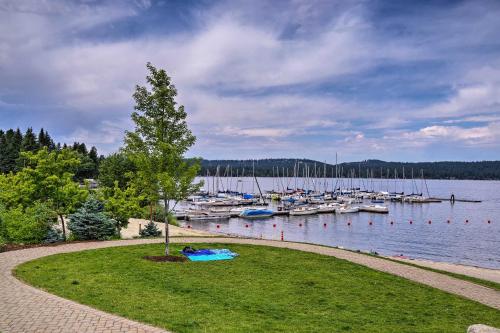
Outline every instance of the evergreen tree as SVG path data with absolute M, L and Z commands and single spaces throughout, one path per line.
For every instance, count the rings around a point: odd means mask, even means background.
M 75 151 L 76 151 L 83 155 L 87 155 L 88 153 L 85 143 L 74 142 L 72 149 Z
M 95 146 L 94 147 L 93 145 L 88 154 L 88 156 L 93 162 L 92 178 L 96 179 L 98 175 L 99 159 L 97 150 Z
M 39 133 L 38 136 L 38 140 L 40 148 L 47 147 L 45 132 L 43 128 L 41 128 Z
M 157 237 L 161 236 L 162 232 L 161 231 L 154 222 L 150 221 L 139 233 L 140 237 Z
M 92 146 L 91 150 L 89 151 L 88 156 L 93 160 L 97 167 L 99 160 L 97 150 L 95 146 Z
M 0 173 L 5 173 L 6 171 L 6 157 L 7 147 L 6 140 L 6 136 L 4 131 L 0 129 Z
M 46 130 L 45 132 L 43 128 L 39 131 L 38 140 L 40 148 L 45 147 L 47 147 L 49 151 L 49 152 L 56 149 L 56 146 L 54 142 Z
M 17 166 L 16 164 L 18 159 L 22 141 L 22 134 L 18 128 L 15 132 L 13 129 L 9 129 L 5 134 L 5 138 L 4 139 L 5 143 L 2 156 L 0 154 L 0 165 L 2 169 L 2 172 L 6 173 L 15 171 Z
M 104 208 L 103 203 L 93 197 L 89 197 L 82 207 L 72 214 L 69 217 L 68 227 L 74 237 L 79 240 L 103 240 L 108 239 L 117 234 L 117 230 L 115 226 L 115 221 L 106 216 L 106 215 L 103 211 Z
M 35 136 L 31 127 L 29 127 L 26 132 L 22 140 L 21 149 L 21 151 L 34 151 L 38 150 L 39 146 L 36 136 Z

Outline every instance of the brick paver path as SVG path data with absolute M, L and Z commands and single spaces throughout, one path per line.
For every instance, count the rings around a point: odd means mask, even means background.
M 19 332 L 135 332 L 165 332 L 165 331 L 116 316 L 55 296 L 24 284 L 12 276 L 11 272 L 13 268 L 24 262 L 52 254 L 108 247 L 140 244 L 156 242 L 162 242 L 161 238 L 153 240 L 130 240 L 68 244 L 54 247 L 45 247 L 0 253 L 0 333 Z M 418 268 L 381 259 L 338 249 L 306 244 L 263 240 L 234 238 L 176 238 L 171 241 L 184 243 L 193 242 L 216 242 L 264 245 L 287 248 L 333 256 L 375 269 L 393 274 L 471 299 L 500 310 L 500 292 L 468 282 Z

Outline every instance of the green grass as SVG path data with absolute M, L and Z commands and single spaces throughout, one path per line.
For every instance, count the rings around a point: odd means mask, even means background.
M 137 246 L 119 247 L 56 255 L 39 259 L 19 266 L 15 272 L 22 280 L 53 293 L 102 310 L 178 332 L 390 332 L 456 332 L 464 333 L 469 325 L 479 323 L 500 327 L 500 312 L 477 303 L 394 276 L 331 257 L 279 248 L 225 244 L 201 244 L 196 247 L 226 247 L 241 254 L 233 261 L 172 263 L 155 263 L 141 259 L 146 255 L 162 255 L 163 244 L 150 244 Z M 171 247 L 175 253 L 183 246 L 176 244 Z

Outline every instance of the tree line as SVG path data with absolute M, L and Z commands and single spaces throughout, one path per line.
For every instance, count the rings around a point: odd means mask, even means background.
M 68 148 L 78 153 L 81 162 L 75 172 L 75 179 L 81 182 L 85 179 L 92 179 L 97 178 L 99 165 L 105 156 L 99 156 L 96 147 L 92 146 L 89 151 L 85 143 L 75 142 L 71 145 L 55 143 L 47 131 L 41 128 L 37 135 L 35 133 L 30 126 L 23 134 L 20 129 L 0 129 L 0 173 L 18 172 L 26 165 L 26 160 L 21 153 L 31 152 L 35 153 L 44 148 L 49 152 L 56 151 L 60 151 Z
M 422 171 L 425 178 L 430 179 L 459 179 L 482 180 L 500 180 L 500 161 L 456 162 L 449 161 L 437 162 L 389 162 L 378 160 L 367 160 L 359 162 L 347 162 L 336 165 L 307 159 L 259 159 L 257 160 L 202 160 L 199 176 L 215 175 L 224 176 L 245 176 L 250 177 L 254 175 L 260 177 L 281 177 L 286 176 L 293 177 L 295 173 L 300 177 L 307 175 L 311 177 L 345 177 L 404 178 L 411 178 L 413 173 L 414 178 L 420 178 Z

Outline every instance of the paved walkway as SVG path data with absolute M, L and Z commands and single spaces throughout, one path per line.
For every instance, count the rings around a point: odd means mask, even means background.
M 1 333 L 20 332 L 164 332 L 165 331 L 116 316 L 52 295 L 24 284 L 12 276 L 11 272 L 14 267 L 27 261 L 53 254 L 116 246 L 122 246 L 158 242 L 162 239 L 139 240 L 129 240 L 70 244 L 54 247 L 45 247 L 0 253 L 0 329 Z M 483 303 L 496 309 L 500 309 L 500 292 L 468 282 L 414 267 L 360 254 L 338 249 L 306 244 L 262 240 L 231 238 L 175 238 L 172 242 L 217 242 L 265 245 L 300 250 L 332 256 L 347 260 L 381 271 L 387 272 Z
M 416 265 L 449 272 L 464 275 L 494 282 L 500 283 L 500 269 L 491 269 L 450 263 L 442 262 L 437 262 L 428 260 L 420 259 L 409 259 L 397 257 L 387 257 L 387 258 L 404 262 Z

